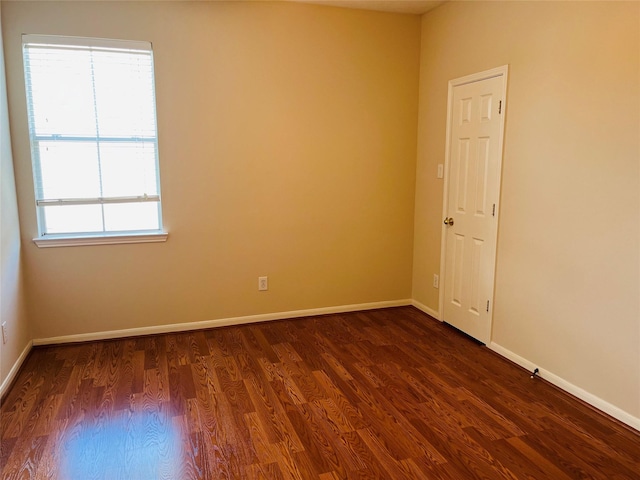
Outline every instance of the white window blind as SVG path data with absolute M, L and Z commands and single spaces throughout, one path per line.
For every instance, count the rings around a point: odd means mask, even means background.
M 158 232 L 162 229 L 153 65 L 153 55 L 150 43 L 70 37 L 23 35 L 23 47 L 29 127 L 39 230 L 40 236 L 105 235 Z

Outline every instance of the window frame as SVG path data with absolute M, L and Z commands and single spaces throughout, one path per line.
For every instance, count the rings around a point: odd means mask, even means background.
M 50 247 L 80 245 L 96 245 L 120 243 L 134 243 L 163 242 L 167 240 L 168 234 L 163 227 L 159 154 L 158 149 L 157 112 L 155 92 L 155 76 L 153 51 L 151 42 L 79 37 L 23 34 L 22 39 L 22 48 L 28 120 L 28 127 L 31 155 L 38 234 L 33 240 L 38 247 Z M 113 136 L 101 136 L 99 132 L 94 135 L 68 135 L 57 133 L 41 134 L 37 133 L 33 102 L 34 98 L 31 92 L 30 66 L 27 49 L 40 46 L 54 49 L 58 46 L 65 49 L 124 51 L 148 52 L 150 63 L 151 79 L 150 77 L 153 124 L 153 135 Z M 40 142 L 90 144 L 94 144 L 98 150 L 104 145 L 113 142 L 128 144 L 140 142 L 151 143 L 154 149 L 155 177 L 155 193 L 137 195 L 66 198 L 46 198 L 38 184 L 43 178 L 40 154 Z M 143 202 L 155 202 L 157 206 L 158 229 L 106 230 L 104 211 L 101 213 L 102 231 L 52 233 L 47 231 L 44 208 L 48 206 L 97 205 L 119 204 L 136 204 Z M 96 122 L 98 113 L 94 111 Z M 97 165 L 100 171 L 100 159 Z M 103 178 L 98 172 L 98 179 Z

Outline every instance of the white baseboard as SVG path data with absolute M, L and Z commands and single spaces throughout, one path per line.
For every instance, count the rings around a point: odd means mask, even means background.
M 71 343 L 110 339 L 195 330 L 276 320 L 296 318 L 330 314 L 412 305 L 412 300 L 407 299 L 377 302 L 291 311 L 219 319 L 194 322 L 173 324 L 89 333 L 34 339 L 33 346 L 44 345 Z
M 2 398 L 15 378 L 20 368 L 24 362 L 31 350 L 33 346 L 33 341 L 29 340 L 27 344 L 18 358 L 10 370 L 7 376 L 4 380 L 0 386 L 0 398 Z
M 536 365 L 532 362 L 491 341 L 488 347 L 493 351 L 532 372 L 537 368 L 539 369 L 538 376 L 598 409 L 616 419 L 640 431 L 640 419 L 594 395 L 558 376 Z
M 411 305 L 415 307 L 434 318 L 440 321 L 441 321 L 439 312 L 438 312 L 423 304 L 415 300 L 411 300 Z

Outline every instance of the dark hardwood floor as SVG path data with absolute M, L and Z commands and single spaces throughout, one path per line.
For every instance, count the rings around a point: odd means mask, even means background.
M 409 307 L 404 307 L 165 335 L 37 348 L 33 350 L 1 406 L 1 479 L 121 479 L 435 479 L 640 479 L 640 435 L 594 410 L 482 347 L 458 332 Z

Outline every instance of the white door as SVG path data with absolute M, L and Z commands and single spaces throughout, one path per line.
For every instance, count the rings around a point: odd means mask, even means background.
M 504 121 L 506 66 L 501 68 L 450 82 L 449 89 L 448 143 L 447 172 L 445 187 L 443 230 L 444 283 L 441 294 L 443 309 L 441 319 L 486 344 L 490 341 L 497 238 L 497 221 L 502 155 L 502 141 Z

